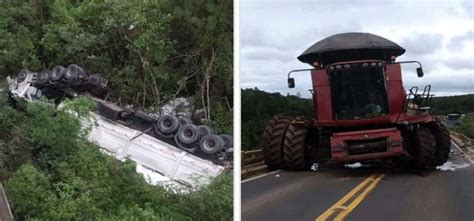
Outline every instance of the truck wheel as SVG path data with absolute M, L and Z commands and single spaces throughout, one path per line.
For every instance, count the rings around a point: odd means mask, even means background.
M 225 145 L 225 149 L 228 149 L 233 147 L 233 139 L 232 135 L 226 134 L 220 134 L 222 135 L 218 135 L 224 140 Z
M 268 122 L 265 128 L 263 135 L 263 139 L 262 152 L 264 157 L 264 161 L 270 169 L 280 169 L 284 168 L 283 157 L 283 143 L 286 131 L 288 127 L 290 118 L 282 115 L 276 115 Z
M 180 126 L 176 135 L 177 136 L 179 141 L 185 144 L 191 144 L 198 140 L 199 138 L 199 132 L 198 128 L 194 125 L 190 124 L 188 124 Z
M 432 124 L 431 130 L 433 134 L 436 138 L 437 161 L 436 164 L 438 166 L 444 164 L 448 159 L 450 151 L 451 144 L 451 140 L 449 132 L 445 126 L 440 123 L 440 122 L 437 121 Z
M 42 71 L 38 74 L 37 79 L 38 84 L 44 84 L 48 83 L 50 78 L 51 72 L 51 71 L 47 69 Z
M 305 168 L 305 142 L 306 138 L 307 130 L 303 125 L 290 124 L 285 134 L 284 144 L 283 151 L 283 157 L 285 165 L 288 169 L 295 170 L 301 170 Z
M 158 125 L 158 129 L 164 134 L 168 134 L 173 133 L 178 129 L 179 125 L 178 119 L 174 116 L 170 115 L 165 115 L 159 119 L 157 123 Z
M 51 73 L 50 78 L 52 82 L 58 81 L 62 79 L 66 70 L 63 66 L 59 65 L 56 65 L 51 71 Z
M 77 83 L 81 80 L 79 80 L 79 76 L 84 76 L 85 74 L 83 68 L 75 64 L 70 64 L 66 69 L 64 76 L 65 81 L 69 83 Z
M 223 142 L 222 138 L 217 135 L 211 134 L 209 134 L 201 139 L 199 145 L 201 151 L 207 154 L 214 154 L 218 152 L 224 145 L 224 140 Z
M 25 69 L 24 69 L 20 71 L 17 77 L 17 82 L 20 83 L 21 83 L 26 80 L 27 76 L 28 78 L 29 71 Z
M 201 137 L 203 137 L 210 134 L 213 134 L 213 132 L 212 128 L 208 127 L 210 126 L 203 125 L 199 125 L 198 127 L 199 131 Z
M 429 128 L 421 126 L 417 132 L 415 157 L 414 160 L 415 165 L 420 168 L 430 168 L 436 166 L 437 157 L 436 152 L 436 139 Z
M 181 116 L 179 117 L 178 118 L 179 124 L 182 125 L 192 124 L 192 122 L 190 118 Z

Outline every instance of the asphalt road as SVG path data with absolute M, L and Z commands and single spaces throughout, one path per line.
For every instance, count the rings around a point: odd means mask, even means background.
M 462 155 L 458 149 L 453 147 L 449 162 L 443 167 L 446 171 L 439 169 L 427 172 L 410 171 L 406 169 L 383 166 L 364 165 L 356 168 L 343 168 L 326 167 L 320 168 L 316 171 L 295 172 L 289 171 L 276 171 L 271 174 L 243 182 L 241 187 L 242 197 L 242 221 L 257 220 L 289 220 L 293 221 L 302 220 L 380 220 L 387 221 L 391 220 L 442 221 L 474 221 L 474 165 Z

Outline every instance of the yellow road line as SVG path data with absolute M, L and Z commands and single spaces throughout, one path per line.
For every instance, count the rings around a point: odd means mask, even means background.
M 372 175 L 363 180 L 363 181 L 348 193 L 344 196 L 321 215 L 314 220 L 317 221 L 324 221 L 333 214 L 339 210 L 340 212 L 335 218 L 335 220 L 342 220 L 366 197 L 368 193 L 370 193 L 385 175 L 383 174 L 372 174 Z M 344 206 L 348 200 L 354 197 L 357 192 L 360 192 L 355 199 L 352 200 L 348 206 Z M 360 193 L 361 188 L 364 190 Z
M 342 221 L 354 208 L 358 206 L 361 202 L 375 187 L 383 178 L 386 175 L 382 174 L 381 174 L 374 180 L 373 181 L 370 185 L 349 204 L 346 209 L 342 211 L 336 216 L 334 220 L 337 221 Z

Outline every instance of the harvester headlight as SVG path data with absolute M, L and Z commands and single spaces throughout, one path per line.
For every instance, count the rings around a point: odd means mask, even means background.
M 340 65 L 336 65 L 335 68 L 337 69 L 341 69 L 343 67 Z
M 396 56 L 391 56 L 390 59 L 392 62 L 395 62 L 396 58 Z
M 375 67 L 376 65 L 375 61 L 374 63 L 373 61 L 371 64 L 372 67 Z
M 363 62 L 362 67 L 368 67 L 369 64 L 368 63 L 364 63 Z
M 381 61 L 380 63 L 379 61 L 378 66 L 381 67 L 383 63 Z
M 349 64 L 345 64 L 344 67 L 345 68 L 347 69 L 351 67 Z
M 314 63 L 313 61 L 313 66 L 316 67 L 320 66 L 319 65 L 319 63 L 315 61 Z
M 330 66 L 329 68 L 330 70 L 334 70 L 334 66 Z

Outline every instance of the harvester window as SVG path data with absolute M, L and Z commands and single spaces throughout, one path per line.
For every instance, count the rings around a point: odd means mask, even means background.
M 348 120 L 370 118 L 377 117 L 388 113 L 386 89 L 384 79 L 383 68 L 359 68 L 338 70 L 331 73 L 330 76 L 333 105 L 333 110 L 335 119 Z

